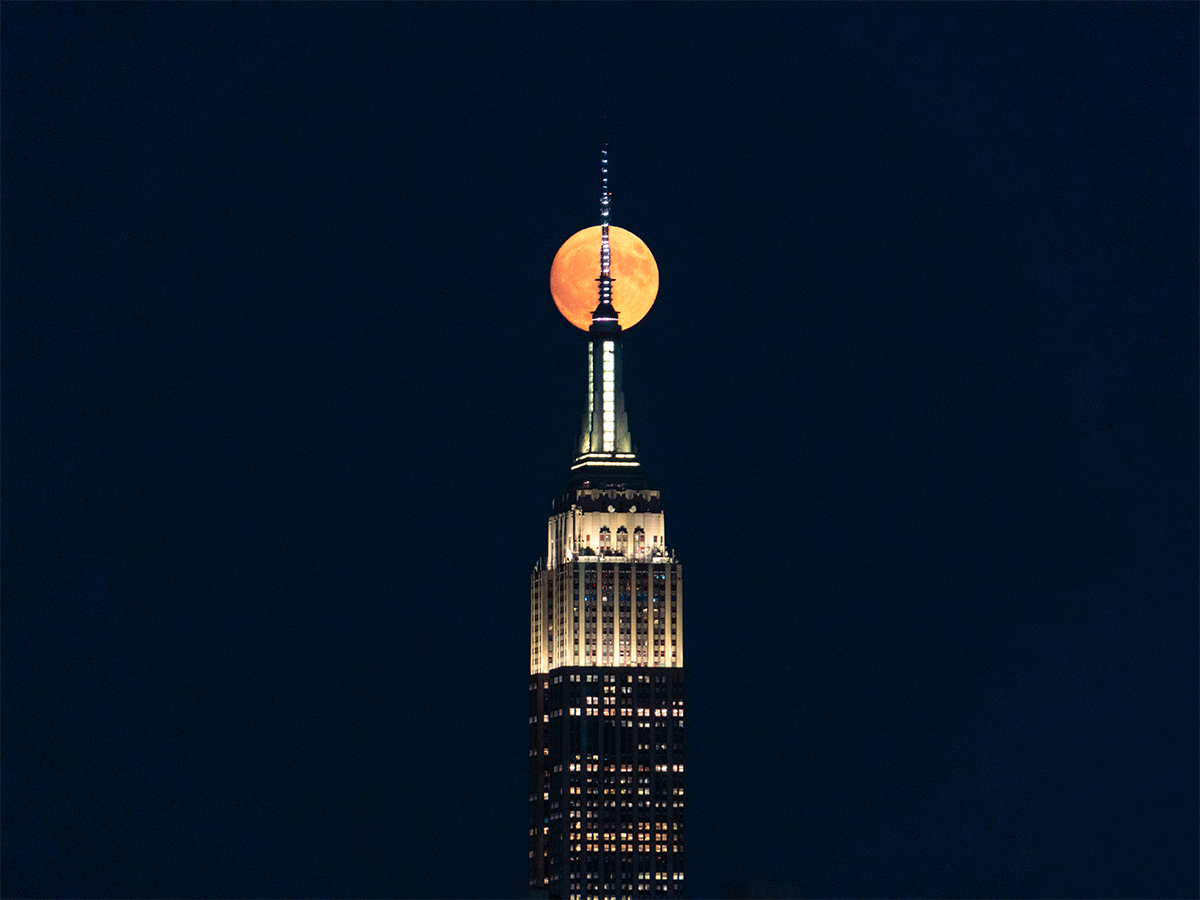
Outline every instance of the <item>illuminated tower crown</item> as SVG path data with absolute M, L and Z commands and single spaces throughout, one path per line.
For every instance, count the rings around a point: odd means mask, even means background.
M 673 668 L 683 667 L 682 614 L 682 569 L 666 544 L 660 491 L 645 479 L 629 433 L 624 404 L 622 377 L 622 327 L 612 301 L 609 236 L 611 205 L 608 184 L 608 153 L 606 143 L 601 154 L 601 215 L 598 298 L 588 336 L 588 394 L 579 446 L 566 488 L 555 497 L 548 525 L 547 555 L 532 577 L 531 673 L 544 673 L 563 666 L 615 666 Z M 595 615 L 607 612 L 613 627 L 595 632 Z M 610 606 L 620 596 L 627 601 Z

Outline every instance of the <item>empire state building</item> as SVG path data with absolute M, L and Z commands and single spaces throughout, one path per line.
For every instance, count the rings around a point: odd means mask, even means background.
M 602 156 L 602 186 L 597 299 L 586 341 L 587 388 L 583 427 L 566 485 L 553 501 L 547 536 L 547 555 L 532 572 L 530 604 L 529 759 L 529 866 L 531 895 L 568 900 L 683 897 L 685 883 L 683 569 L 666 542 L 661 494 L 644 475 L 631 439 L 624 407 L 621 321 L 614 304 L 612 275 L 606 150 Z

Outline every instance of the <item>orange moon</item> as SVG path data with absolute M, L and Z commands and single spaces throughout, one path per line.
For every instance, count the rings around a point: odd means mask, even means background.
M 587 331 L 591 324 L 591 315 L 598 303 L 598 279 L 600 271 L 601 226 L 596 225 L 582 230 L 568 238 L 555 255 L 550 272 L 550 288 L 555 304 L 566 319 L 578 328 Z M 644 317 L 654 303 L 659 285 L 659 275 L 656 261 L 645 243 L 630 231 L 614 226 L 609 226 L 610 272 L 612 280 L 612 302 L 623 330 L 632 327 Z

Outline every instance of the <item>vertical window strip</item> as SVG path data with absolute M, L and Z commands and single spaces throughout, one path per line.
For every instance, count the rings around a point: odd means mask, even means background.
M 604 341 L 603 346 L 603 385 L 604 389 L 603 404 L 603 448 L 605 452 L 612 452 L 615 447 L 615 344 L 611 341 Z

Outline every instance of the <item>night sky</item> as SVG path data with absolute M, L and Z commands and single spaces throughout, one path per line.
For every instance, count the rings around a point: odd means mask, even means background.
M 2 885 L 6 897 L 517 897 L 527 893 L 528 574 L 545 549 L 551 496 L 565 484 L 586 392 L 586 338 L 558 314 L 547 291 L 550 260 L 568 235 L 598 221 L 600 122 L 607 115 L 614 222 L 646 240 L 662 271 L 657 305 L 625 339 L 629 425 L 648 473 L 664 491 L 667 537 L 686 567 L 688 691 L 688 883 L 692 898 L 731 896 L 766 878 L 801 896 L 1197 897 L 1198 883 L 1198 95 L 1197 4 L 409 5 L 3 4 L 2 39 Z

